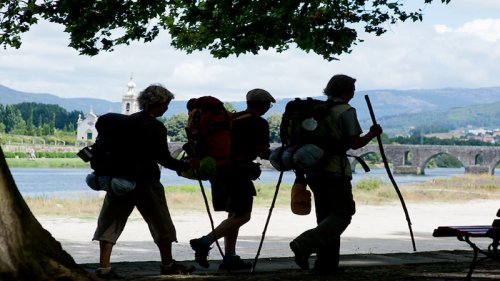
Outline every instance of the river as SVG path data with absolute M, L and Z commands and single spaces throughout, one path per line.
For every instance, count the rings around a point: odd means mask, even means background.
M 19 190 L 24 197 L 40 196 L 51 197 L 69 197 L 92 196 L 98 196 L 99 192 L 93 191 L 86 185 L 85 180 L 86 175 L 91 172 L 90 168 L 10 168 L 12 174 Z M 395 180 L 399 185 L 427 181 L 436 178 L 444 178 L 465 173 L 463 168 L 436 168 L 434 169 L 426 169 L 426 175 L 394 175 Z M 196 181 L 177 176 L 176 172 L 166 169 L 162 169 L 162 176 L 161 181 L 165 186 L 178 185 L 184 185 L 188 184 L 197 185 Z M 365 173 L 361 170 L 353 175 L 353 184 L 363 179 L 370 177 L 376 177 L 382 179 L 384 182 L 391 183 L 384 169 L 372 169 L 369 173 Z M 268 183 L 276 183 L 279 176 L 279 172 L 272 170 L 264 170 L 260 178 L 257 182 Z M 282 182 L 287 183 L 293 182 L 294 178 L 293 172 L 285 172 L 283 178 Z M 204 187 L 209 187 L 209 182 L 204 182 Z

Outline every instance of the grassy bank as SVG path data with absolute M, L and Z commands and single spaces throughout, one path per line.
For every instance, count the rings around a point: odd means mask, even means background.
M 462 175 L 444 179 L 437 180 L 411 185 L 399 186 L 404 198 L 407 203 L 455 202 L 464 202 L 470 200 L 500 199 L 500 178 L 487 175 Z M 28 197 L 26 201 L 34 214 L 39 215 L 69 216 L 84 218 L 89 217 L 96 218 L 102 203 L 102 198 L 62 198 Z M 384 184 L 380 179 L 370 178 L 361 181 L 353 187 L 354 198 L 357 204 L 370 205 L 377 205 L 399 201 L 392 185 Z M 205 204 L 199 186 L 192 185 L 165 187 L 167 200 L 170 208 L 178 210 L 193 211 L 205 211 Z M 255 207 L 269 208 L 276 189 L 275 184 L 256 184 L 258 195 L 255 199 Z M 283 183 L 280 187 L 276 202 L 276 207 L 288 207 L 290 203 L 291 184 Z M 211 210 L 211 193 L 206 189 L 207 200 Z
M 32 160 L 25 158 L 6 158 L 7 163 L 9 167 L 24 168 L 84 168 L 89 167 L 89 163 L 85 163 L 79 158 L 37 158 Z
M 398 186 L 401 192 L 405 201 L 417 203 L 444 202 L 463 202 L 473 200 L 500 199 L 500 178 L 489 175 L 459 175 L 444 179 L 437 179 L 421 183 Z M 381 204 L 399 200 L 393 186 L 384 184 L 378 179 L 374 178 L 370 178 L 361 182 L 354 187 L 353 191 L 356 202 L 363 204 Z

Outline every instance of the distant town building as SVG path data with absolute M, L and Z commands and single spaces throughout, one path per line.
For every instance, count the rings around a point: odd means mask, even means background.
M 97 135 L 97 131 L 95 127 L 95 124 L 98 118 L 96 114 L 94 114 L 91 108 L 88 114 L 86 114 L 83 118 L 80 114 L 77 121 L 77 144 L 85 144 L 89 143 L 94 142 Z
M 86 145 L 95 142 L 97 135 L 97 131 L 95 127 L 95 123 L 97 122 L 98 116 L 94 114 L 92 109 L 90 109 L 89 113 L 84 116 L 79 115 L 77 122 L 77 137 L 76 145 Z M 137 100 L 137 95 L 135 90 L 136 86 L 132 76 L 127 84 L 127 91 L 122 97 L 121 114 L 129 115 L 139 111 L 139 108 Z

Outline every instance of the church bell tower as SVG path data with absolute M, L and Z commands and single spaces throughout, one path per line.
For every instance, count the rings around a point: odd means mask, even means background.
M 132 74 L 128 83 L 127 84 L 128 91 L 122 96 L 122 104 L 121 113 L 127 115 L 129 115 L 139 111 L 139 108 L 137 100 L 137 95 L 135 91 L 136 85 L 134 81 L 133 82 L 133 77 Z

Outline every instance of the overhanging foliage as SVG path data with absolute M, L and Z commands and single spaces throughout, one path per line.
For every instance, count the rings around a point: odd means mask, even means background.
M 257 54 L 260 50 L 273 48 L 280 52 L 287 50 L 292 44 L 307 52 L 313 51 L 328 60 L 333 60 L 337 55 L 350 52 L 353 46 L 362 41 L 358 34 L 358 29 L 379 36 L 386 32 L 389 25 L 406 20 L 421 21 L 423 14 L 422 9 L 406 10 L 405 1 L 374 0 L 174 0 L 103 0 L 99 1 L 89 0 L 9 0 L 0 2 L 0 44 L 16 48 L 21 46 L 21 34 L 29 31 L 31 26 L 43 19 L 64 25 L 70 37 L 69 46 L 77 50 L 84 55 L 96 55 L 101 51 L 112 51 L 116 45 L 127 45 L 132 41 L 150 42 L 156 38 L 161 30 L 168 30 L 172 37 L 172 45 L 176 48 L 190 53 L 198 50 L 209 50 L 214 57 L 220 58 L 247 53 Z M 448 4 L 451 0 L 421 0 L 420 5 L 424 6 L 436 1 Z

